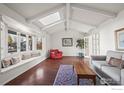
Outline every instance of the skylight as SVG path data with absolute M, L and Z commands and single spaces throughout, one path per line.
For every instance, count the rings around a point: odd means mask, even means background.
M 42 18 L 39 20 L 43 25 L 48 25 L 60 20 L 60 16 L 59 12 L 55 12 L 57 13 L 54 13 Z

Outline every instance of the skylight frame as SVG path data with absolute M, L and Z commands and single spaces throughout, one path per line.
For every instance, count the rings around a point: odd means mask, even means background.
M 44 17 L 40 19 L 39 18 L 39 22 L 45 26 L 46 26 L 59 21 L 61 20 L 61 17 L 60 12 L 57 11 L 57 12 L 51 14 Z

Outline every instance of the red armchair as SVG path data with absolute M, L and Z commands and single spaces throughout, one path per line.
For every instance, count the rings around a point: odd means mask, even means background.
M 62 51 L 60 51 L 57 49 L 51 49 L 50 52 L 50 58 L 53 59 L 57 59 L 62 58 L 62 53 L 63 55 Z

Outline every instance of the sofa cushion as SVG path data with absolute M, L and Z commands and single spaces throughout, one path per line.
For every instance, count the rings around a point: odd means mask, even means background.
M 5 68 L 11 65 L 12 65 L 12 59 L 10 58 L 5 58 L 7 59 L 3 59 L 2 62 L 2 68 Z
M 92 63 L 94 66 L 100 69 L 101 69 L 101 66 L 104 65 L 108 65 L 106 61 L 97 61 L 93 60 Z
M 12 61 L 13 59 L 12 64 L 20 63 L 19 62 L 21 61 L 20 58 L 21 57 L 12 57 Z
M 108 50 L 107 55 L 106 61 L 109 62 L 110 58 L 112 57 L 120 59 L 122 59 L 123 52 L 110 51 L 109 52 Z
M 119 68 L 115 67 L 106 66 L 102 66 L 101 70 L 114 80 L 118 82 L 120 81 L 120 77 L 121 73 L 120 75 L 121 71 Z
M 120 59 L 115 58 L 111 57 L 108 64 L 112 66 L 118 67 L 119 68 L 123 68 L 122 64 L 122 60 Z

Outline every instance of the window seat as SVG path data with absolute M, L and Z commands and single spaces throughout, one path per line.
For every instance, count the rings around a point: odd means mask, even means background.
M 22 60 L 18 63 L 10 66 L 6 68 L 1 68 L 1 71 L 0 72 L 3 73 L 10 70 L 22 65 L 36 60 L 41 58 L 41 56 L 37 56 L 39 57 L 34 57 L 29 59 L 23 60 Z

